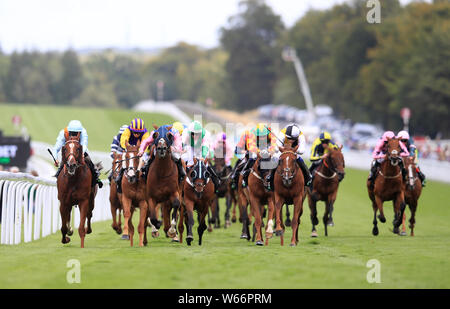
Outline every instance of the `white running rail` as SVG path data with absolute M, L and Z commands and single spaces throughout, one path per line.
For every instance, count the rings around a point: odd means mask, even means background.
M 59 209 L 59 202 L 57 195 L 56 180 L 50 180 L 21 173 L 0 172 L 0 196 L 1 222 L 0 243 L 12 245 L 24 242 L 30 242 L 60 231 L 61 225 L 61 221 Z M 93 213 L 92 222 L 104 221 L 112 218 L 110 210 L 109 197 L 109 184 L 106 180 L 102 189 L 98 189 Z M 78 228 L 80 220 L 80 216 L 78 207 L 74 207 L 71 215 L 74 231 Z

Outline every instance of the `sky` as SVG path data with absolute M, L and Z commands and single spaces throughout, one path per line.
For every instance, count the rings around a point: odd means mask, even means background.
M 156 48 L 172 46 L 181 41 L 209 48 L 219 45 L 219 29 L 226 24 L 229 17 L 238 13 L 238 4 L 241 0 L 0 0 L 0 48 L 9 54 L 15 50 L 38 50 L 42 51 L 55 50 L 115 47 L 128 48 Z M 290 27 L 310 9 L 325 9 L 348 0 L 266 0 L 276 14 L 280 15 L 286 26 Z M 414 0 L 400 0 L 403 5 Z

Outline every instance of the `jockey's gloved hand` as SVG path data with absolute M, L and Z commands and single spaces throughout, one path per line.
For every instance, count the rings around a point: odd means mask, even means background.
M 55 160 L 55 167 L 59 167 L 59 163 L 58 160 Z

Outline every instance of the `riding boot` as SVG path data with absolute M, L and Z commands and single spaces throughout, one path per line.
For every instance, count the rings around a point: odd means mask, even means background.
M 404 168 L 403 160 L 399 160 L 399 165 L 401 169 L 402 177 L 402 179 L 406 180 L 407 176 L 407 172 L 405 166 Z
M 125 169 L 121 168 L 118 175 L 115 179 L 116 184 L 117 188 L 117 192 L 120 193 L 122 193 L 122 190 L 121 185 L 122 179 Z
M 212 177 L 211 178 L 214 184 L 214 192 L 217 193 L 220 185 L 220 181 L 221 182 L 219 177 L 214 170 L 209 164 L 207 167 L 207 171 L 210 172 Z
M 186 175 L 186 171 L 184 169 L 182 164 L 182 160 L 181 159 L 177 159 L 179 160 L 175 161 L 176 165 L 177 165 L 179 178 L 179 183 L 181 183 L 184 179 Z
M 426 178 L 424 174 L 422 172 L 418 166 L 416 169 L 416 173 L 417 172 L 419 179 L 420 179 L 422 183 L 422 187 L 425 187 L 426 185 Z
M 246 164 L 241 172 L 241 175 L 243 175 L 242 187 L 247 187 L 249 174 L 250 174 L 250 171 L 256 161 L 255 159 L 249 158 Z
M 95 184 L 98 184 L 100 189 L 101 187 L 102 189 L 103 184 L 100 180 L 99 177 L 100 173 L 98 172 L 89 156 L 85 153 L 85 161 L 91 171 L 93 177 L 92 186 L 95 186 Z
M 305 186 L 307 186 L 309 187 L 311 183 L 312 177 L 308 168 L 305 163 L 301 157 L 300 156 L 297 160 L 297 162 L 302 171 L 302 172 L 304 176 L 304 180 Z
M 230 177 L 232 181 L 231 180 L 231 185 L 232 189 L 236 189 L 239 176 L 240 173 L 245 163 L 244 159 L 243 159 L 238 160 L 238 161 L 233 169 L 232 173 Z

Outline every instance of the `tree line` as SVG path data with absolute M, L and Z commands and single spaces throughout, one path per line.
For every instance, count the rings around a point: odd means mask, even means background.
M 280 54 L 285 46 L 293 47 L 302 61 L 315 104 L 325 104 L 333 107 L 338 116 L 356 121 L 379 123 L 385 128 L 398 129 L 402 127 L 400 111 L 404 106 L 412 109 L 411 133 L 434 136 L 439 133 L 446 137 L 450 136 L 450 36 L 450 0 L 435 0 L 431 3 L 413 2 L 403 7 L 398 0 L 381 1 L 381 23 L 370 24 L 367 20 L 368 9 L 366 0 L 352 0 L 325 10 L 310 10 L 291 27 L 286 27 L 281 19 L 264 0 L 245 0 L 240 2 L 239 13 L 230 17 L 220 31 L 220 47 L 208 49 L 182 42 L 151 57 L 143 57 L 106 51 L 89 55 L 79 55 L 72 49 L 62 53 L 26 51 L 7 54 L 0 52 L 0 102 L 47 104 L 67 104 L 84 106 L 129 107 L 144 99 L 162 100 L 186 100 L 213 104 L 217 107 L 242 111 L 253 109 L 264 104 L 283 104 L 306 108 L 292 63 L 284 62 Z

